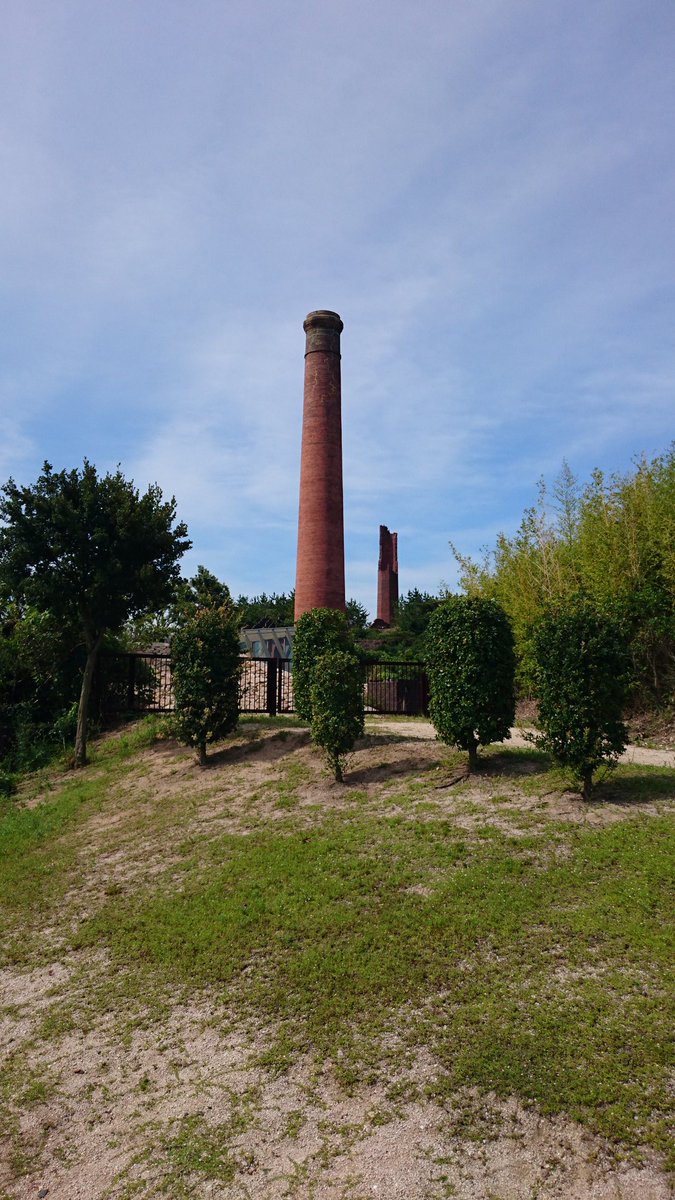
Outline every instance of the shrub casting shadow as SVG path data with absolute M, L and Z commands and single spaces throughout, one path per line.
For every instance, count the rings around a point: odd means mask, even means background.
M 366 732 L 364 736 L 358 739 L 356 745 L 356 749 L 370 749 L 388 745 L 401 744 L 407 742 L 421 743 L 429 745 L 433 745 L 435 740 L 427 738 L 417 738 L 408 734 L 397 734 L 393 732 L 381 733 L 376 733 Z
M 668 799 L 675 800 L 675 769 L 667 767 L 661 769 L 649 768 L 649 773 L 638 776 L 610 776 L 606 781 L 598 783 L 593 795 L 593 801 L 600 803 L 605 802 L 627 807 L 638 806 L 659 799 Z
M 530 776 L 549 771 L 553 765 L 550 755 L 541 750 L 506 746 L 495 754 L 488 756 L 481 755 L 479 750 L 478 775 Z
M 264 757 L 265 761 L 274 762 L 288 754 L 308 744 L 310 739 L 309 731 L 301 729 L 295 730 L 286 729 L 265 736 L 253 738 L 243 744 L 230 746 L 208 753 L 205 769 L 224 765 L 242 760 L 254 755 Z
M 396 776 L 408 774 L 419 776 L 438 764 L 431 762 L 421 762 L 418 758 L 410 757 L 389 763 L 348 770 L 346 777 L 346 783 L 352 784 L 380 782 Z

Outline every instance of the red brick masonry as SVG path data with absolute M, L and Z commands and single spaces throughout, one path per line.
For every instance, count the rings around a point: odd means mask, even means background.
M 391 533 L 386 526 L 380 525 L 380 542 L 378 570 L 377 620 L 389 626 L 393 623 L 398 602 L 398 569 L 397 546 L 397 532 Z
M 306 338 L 304 399 L 295 608 L 295 620 L 314 606 L 345 610 L 341 406 L 340 341 L 343 324 L 338 314 L 327 310 L 309 313 L 304 323 Z

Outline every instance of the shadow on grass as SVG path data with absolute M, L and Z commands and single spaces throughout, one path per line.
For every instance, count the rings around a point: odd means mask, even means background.
M 349 770 L 348 775 L 348 782 L 358 784 L 381 782 L 391 778 L 403 775 L 421 776 L 438 764 L 434 762 L 425 761 L 421 762 L 419 758 L 411 756 L 391 762 L 381 763 L 376 765 Z
M 366 731 L 365 735 L 356 742 L 356 749 L 377 749 L 389 745 L 397 745 L 410 742 L 414 742 L 416 745 L 422 742 L 426 745 L 433 746 L 439 744 L 430 739 L 416 739 L 407 735 L 403 735 L 388 731 L 385 733 L 381 733 Z
M 489 776 L 500 775 L 515 777 L 530 776 L 547 773 L 553 765 L 550 755 L 533 747 L 512 747 L 499 745 L 486 748 L 479 752 L 478 776 L 483 775 Z
M 593 801 L 626 806 L 640 805 L 653 800 L 666 799 L 675 800 L 675 769 L 666 767 L 662 768 L 644 766 L 625 765 L 620 767 L 605 781 L 599 782 L 593 794 Z
M 258 760 L 273 762 L 310 743 L 309 731 L 305 729 L 282 729 L 267 736 L 252 738 L 243 744 L 230 745 L 208 753 L 205 769 L 218 767 L 247 759 L 253 756 Z

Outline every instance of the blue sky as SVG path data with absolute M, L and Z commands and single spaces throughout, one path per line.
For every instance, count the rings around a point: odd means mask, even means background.
M 114 0 L 5 0 L 0 55 L 0 299 L 0 479 L 31 483 L 46 457 L 57 469 L 80 465 L 85 455 L 103 471 L 117 465 L 144 490 L 153 481 L 175 496 L 195 546 L 183 563 L 188 574 L 202 562 L 239 593 L 289 589 L 294 584 L 305 314 L 326 307 L 341 313 L 347 591 L 374 610 L 379 523 L 398 530 L 401 586 L 429 589 L 457 580 L 449 539 L 469 553 L 516 528 L 542 473 L 552 480 L 565 458 L 583 481 L 594 467 L 624 471 L 635 454 L 663 452 L 673 438 L 675 363 L 675 2 L 669 0 L 429 0 L 324 4 L 302 0 Z

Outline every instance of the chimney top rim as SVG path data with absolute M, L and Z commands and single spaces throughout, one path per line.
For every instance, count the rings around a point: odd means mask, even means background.
M 323 328 L 333 330 L 338 333 L 342 332 L 344 325 L 338 313 L 331 310 L 315 310 L 308 314 L 303 323 L 303 328 L 306 333 L 309 328 Z

